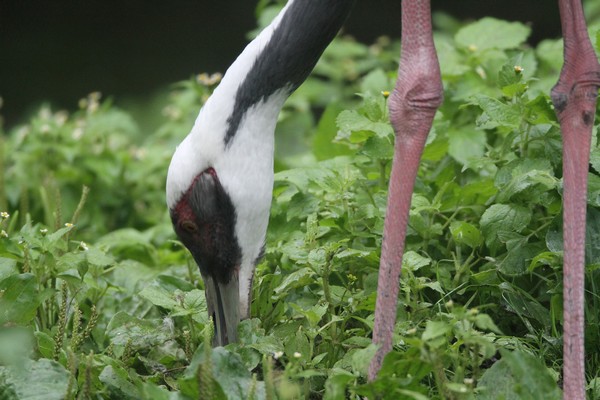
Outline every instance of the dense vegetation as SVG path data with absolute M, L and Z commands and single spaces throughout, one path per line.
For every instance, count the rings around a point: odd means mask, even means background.
M 393 351 L 386 359 L 378 381 L 366 384 L 366 369 L 374 350 L 370 342 L 393 133 L 387 119 L 386 92 L 393 87 L 400 43 L 383 38 L 368 47 L 342 36 L 330 46 L 311 78 L 287 102 L 277 128 L 276 179 L 266 255 L 258 268 L 253 292 L 252 319 L 240 324 L 240 343 L 212 350 L 202 282 L 195 264 L 173 234 L 164 201 L 164 182 L 172 150 L 189 130 L 199 108 L 219 79 L 205 74 L 174 86 L 158 130 L 143 131 L 131 114 L 91 93 L 73 114 L 44 107 L 25 125 L 2 133 L 0 189 L 0 399 L 84 399 L 342 399 L 347 398 L 422 399 L 551 399 L 560 397 L 562 357 L 561 135 L 548 95 L 562 65 L 562 41 L 546 40 L 533 49 L 526 44 L 530 27 L 489 18 L 466 25 L 437 14 L 436 42 L 442 68 L 446 100 L 436 116 L 413 197 Z M 586 362 L 589 398 L 600 400 L 600 155 L 597 114 L 589 178 L 586 262 Z M 261 3 L 259 21 L 263 27 L 278 9 Z M 596 50 L 600 53 L 600 18 L 589 28 Z M 598 4 L 587 10 L 598 16 Z

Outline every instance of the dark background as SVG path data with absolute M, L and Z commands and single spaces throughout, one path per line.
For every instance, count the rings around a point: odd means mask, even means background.
M 77 100 L 93 90 L 116 97 L 117 104 L 121 98 L 148 98 L 159 89 L 200 72 L 224 71 L 247 42 L 246 33 L 255 27 L 255 0 L 0 0 L 0 95 L 3 99 L 2 115 L 8 128 L 17 123 L 42 102 L 49 101 L 56 107 L 71 109 L 76 108 Z M 532 44 L 546 37 L 560 36 L 557 0 L 432 0 L 433 11 L 443 11 L 461 20 L 479 18 L 487 15 L 530 23 L 533 29 Z M 362 41 L 369 42 L 381 35 L 400 36 L 400 0 L 358 0 L 345 30 Z

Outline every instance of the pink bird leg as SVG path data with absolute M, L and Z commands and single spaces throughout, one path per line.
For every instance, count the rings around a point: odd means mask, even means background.
M 588 36 L 581 0 L 559 0 L 560 14 L 564 40 L 564 64 L 558 81 L 552 91 L 551 95 L 560 124 L 563 140 L 563 179 L 564 183 L 563 204 L 564 275 L 563 282 L 564 325 L 563 334 L 563 391 L 565 399 L 585 399 L 584 340 L 584 281 L 587 179 L 591 136 L 596 108 L 596 100 L 600 83 L 600 66 Z
M 411 198 L 422 151 L 436 111 L 443 99 L 439 67 L 432 38 L 429 0 L 404 0 L 402 12 L 402 51 L 397 84 L 389 102 L 391 121 L 396 134 L 395 151 L 390 183 L 380 266 L 373 341 L 380 346 L 369 367 L 369 379 L 373 380 L 379 371 L 384 357 L 391 349 L 403 252 Z M 564 213 L 564 399 L 585 399 L 583 323 L 584 261 L 587 179 L 591 133 L 595 114 L 597 93 L 600 86 L 600 67 L 588 37 L 580 0 L 559 0 L 565 47 L 564 54 L 565 62 L 558 82 L 552 91 L 552 98 L 560 123 L 563 136 Z
M 414 184 L 424 146 L 435 114 L 443 99 L 443 91 L 438 60 L 432 37 L 430 0 L 403 0 L 402 5 L 402 48 L 397 83 L 389 99 L 390 119 L 396 135 L 394 156 L 389 186 L 387 211 L 385 220 L 378 283 L 373 341 L 380 346 L 370 365 L 368 379 L 373 380 L 380 369 L 384 356 L 391 350 L 393 333 L 396 317 L 396 310 L 400 276 L 408 216 Z

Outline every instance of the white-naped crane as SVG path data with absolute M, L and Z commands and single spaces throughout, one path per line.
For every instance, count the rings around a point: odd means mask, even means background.
M 263 252 L 271 202 L 274 175 L 273 168 L 274 133 L 277 117 L 286 99 L 308 76 L 324 50 L 333 39 L 348 15 L 355 0 L 290 0 L 273 22 L 248 45 L 226 72 L 221 82 L 202 108 L 190 133 L 176 149 L 169 168 L 166 187 L 168 207 L 176 234 L 192 254 L 199 267 L 205 285 L 208 309 L 215 325 L 215 344 L 223 345 L 236 340 L 238 321 L 249 317 L 251 289 L 255 267 Z
M 192 131 L 178 147 L 171 162 L 167 182 L 167 202 L 176 233 L 198 263 L 205 284 L 208 307 L 215 324 L 217 346 L 235 341 L 238 321 L 249 316 L 250 296 L 254 269 L 263 249 L 268 220 L 273 180 L 273 135 L 277 116 L 285 100 L 306 78 L 324 49 L 337 33 L 353 4 L 353 0 L 290 0 L 279 15 L 243 52 L 226 73 L 221 83 L 201 110 Z M 433 41 L 429 0 L 402 0 L 402 50 L 396 86 L 389 99 L 390 117 L 396 136 L 381 255 L 373 339 L 380 346 L 369 368 L 369 379 L 375 379 L 385 356 L 391 349 L 404 244 L 412 191 L 424 145 L 435 113 L 444 98 L 439 66 Z M 569 399 L 585 399 L 583 332 L 584 255 L 587 175 L 591 135 L 595 115 L 597 91 L 600 86 L 600 67 L 587 33 L 581 0 L 558 0 L 564 39 L 564 65 L 558 81 L 551 94 L 563 135 L 564 224 L 564 398 Z

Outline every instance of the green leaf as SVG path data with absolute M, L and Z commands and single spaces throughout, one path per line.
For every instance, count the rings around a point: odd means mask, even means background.
M 447 322 L 443 321 L 427 321 L 426 327 L 421 337 L 422 341 L 430 341 L 439 337 L 443 337 L 451 331 L 451 326 Z
M 499 235 L 499 239 L 505 243 L 508 251 L 506 255 L 499 264 L 500 271 L 509 275 L 521 275 L 527 273 L 530 262 L 537 254 L 544 250 L 544 248 L 542 244 L 538 242 L 529 243 L 529 239 L 519 234 L 507 232 L 501 232 Z
M 407 269 L 414 272 L 418 270 L 423 267 L 430 265 L 432 260 L 430 258 L 422 256 L 414 251 L 407 251 L 404 255 L 402 261 L 402 270 Z
M 393 129 L 389 123 L 377 121 L 377 122 L 372 121 L 357 111 L 351 110 L 346 110 L 339 114 L 337 121 L 338 128 L 348 135 L 363 131 L 371 132 L 381 137 L 386 137 L 393 134 Z M 371 135 L 365 134 L 360 136 L 360 140 L 356 139 L 352 141 L 355 143 L 359 143 L 367 140 Z
M 504 50 L 518 47 L 525 42 L 531 31 L 531 29 L 523 24 L 518 22 L 508 22 L 489 17 L 486 17 L 460 29 L 455 36 L 455 40 L 457 45 L 477 51 L 482 51 L 492 49 L 499 49 Z
M 392 160 L 394 153 L 394 145 L 390 138 L 386 137 L 372 136 L 365 142 L 362 148 L 361 152 L 370 158 L 376 160 Z
M 360 349 L 352 353 L 351 360 L 351 366 L 353 371 L 363 376 L 366 376 L 368 371 L 369 366 L 377 350 L 377 346 L 372 343 L 364 349 Z
M 286 276 L 279 286 L 275 288 L 274 292 L 274 296 L 279 299 L 285 295 L 290 290 L 297 287 L 302 287 L 307 285 L 313 282 L 313 276 L 316 274 L 309 268 L 302 268 Z
M 479 229 L 473 225 L 469 223 L 462 221 L 453 221 L 450 225 L 450 231 L 454 240 L 457 244 L 463 244 L 468 246 L 472 248 L 476 248 L 480 246 L 483 241 L 483 238 Z
M 18 365 L 24 360 L 30 357 L 33 352 L 34 344 L 33 330 L 30 328 L 15 326 L 17 327 L 4 327 L 0 329 L 0 365 Z
M 185 385 L 186 389 L 181 391 L 192 398 L 203 398 L 204 389 L 198 387 L 198 370 L 200 366 L 208 364 L 212 369 L 212 377 L 218 384 L 216 388 L 218 393 L 213 393 L 215 400 L 226 399 L 244 399 L 248 398 L 250 388 L 254 386 L 256 399 L 265 399 L 265 393 L 264 382 L 253 382 L 251 374 L 245 366 L 240 357 L 240 356 L 222 347 L 211 349 L 210 360 L 206 359 L 206 352 L 201 345 L 194 355 L 190 364 L 186 369 L 182 378 L 178 379 L 181 386 Z
M 521 123 L 523 117 L 519 104 L 515 103 L 508 104 L 504 103 L 497 99 L 484 95 L 476 95 L 473 99 L 473 103 L 479 106 L 485 113 L 492 123 L 496 126 L 502 126 L 515 129 L 518 129 Z
M 0 282 L 6 278 L 11 275 L 15 275 L 19 273 L 17 266 L 17 262 L 15 259 L 4 257 L 0 257 Z
M 37 282 L 33 274 L 20 274 L 10 276 L 0 282 L 0 327 L 6 323 L 25 324 L 34 318 L 40 301 L 37 291 Z
M 106 329 L 106 334 L 111 340 L 112 344 L 124 346 L 129 345 L 135 348 L 146 348 L 150 346 L 155 346 L 163 343 L 167 340 L 171 338 L 171 333 L 162 325 L 161 321 L 156 321 L 140 319 L 133 317 L 122 310 L 113 316 Z
M 556 119 L 556 114 L 553 109 L 550 100 L 548 96 L 544 94 L 539 94 L 536 98 L 532 100 L 527 103 L 527 108 L 529 111 L 528 121 L 533 124 L 540 124 L 553 123 L 557 122 Z
M 378 68 L 368 73 L 362 80 L 361 84 L 360 89 L 362 93 L 366 93 L 370 92 L 374 95 L 378 95 L 383 91 L 387 91 L 391 90 L 393 84 L 392 83 L 386 74 L 382 69 Z
M 342 369 L 334 369 L 331 374 L 327 379 L 325 383 L 325 392 L 323 400 L 341 400 L 346 398 L 346 388 L 350 382 L 356 379 L 354 375 Z
M 541 360 L 533 355 L 519 351 L 510 352 L 501 348 L 502 359 L 486 370 L 478 384 L 477 399 L 484 400 L 501 399 L 510 400 L 531 399 L 548 400 L 561 398 L 561 392 L 556 383 Z
M 526 228 L 532 217 L 532 212 L 526 207 L 514 204 L 494 204 L 487 209 L 481 217 L 480 222 L 481 229 L 487 246 L 493 253 L 499 249 L 501 245 L 499 239 L 499 235 L 504 232 L 520 232 Z
M 98 378 L 108 389 L 111 394 L 117 398 L 124 399 L 139 399 L 140 395 L 139 391 L 135 385 L 130 380 L 129 375 L 125 369 L 115 364 L 116 365 L 108 365 L 103 369 Z
M 501 189 L 497 196 L 497 201 L 501 203 L 508 202 L 513 196 L 522 194 L 525 199 L 538 198 L 544 193 L 557 187 L 558 183 L 558 179 L 554 177 L 553 170 L 549 160 L 543 159 L 528 158 L 516 160 L 510 163 L 498 171 L 495 182 L 497 187 Z
M 53 356 L 53 354 L 55 343 L 54 339 L 47 333 L 38 331 L 38 332 L 33 333 L 37 341 L 37 348 L 41 355 L 46 358 L 51 359 Z
M 470 159 L 483 157 L 486 143 L 486 136 L 484 131 L 464 127 L 460 129 L 453 129 L 448 132 L 448 139 L 449 143 L 448 152 L 455 160 L 464 165 L 466 165 Z
M 477 327 L 483 330 L 491 331 L 500 335 L 502 335 L 502 333 L 490 316 L 486 314 L 480 313 L 475 318 L 475 323 Z
M 62 400 L 68 397 L 67 392 L 69 377 L 69 373 L 60 363 L 47 359 L 40 359 L 36 361 L 30 360 L 26 360 L 24 364 L 19 366 L 13 366 L 6 369 L 3 375 L 0 368 L 0 387 L 10 387 L 15 395 L 14 399 L 41 400 Z M 2 395 L 2 389 L 0 389 L 0 395 Z

